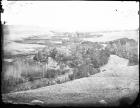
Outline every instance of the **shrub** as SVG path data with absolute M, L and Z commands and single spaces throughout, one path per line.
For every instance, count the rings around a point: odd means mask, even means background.
M 47 85 L 43 82 L 44 81 L 38 80 L 33 82 L 32 83 L 31 89 L 34 89 L 39 88 Z
M 99 64 L 97 60 L 92 58 L 91 57 L 91 62 L 94 68 L 99 68 Z
M 99 57 L 99 61 L 98 59 L 99 63 L 99 65 L 100 67 L 108 63 L 108 60 L 110 55 L 108 51 L 106 50 L 101 50 Z
M 35 80 L 33 76 L 28 76 L 28 81 L 34 81 Z
M 13 90 L 14 90 L 15 87 L 20 84 L 24 82 L 24 79 L 19 78 L 15 78 L 11 76 L 10 76 L 6 79 L 2 80 L 2 91 L 3 93 L 7 93 Z
M 85 77 L 89 76 L 88 75 L 88 67 L 85 65 L 80 65 L 82 66 L 78 66 L 78 67 L 74 69 L 74 79 Z
M 91 68 L 89 72 L 91 76 L 92 75 L 93 75 L 100 72 L 100 69 L 98 68 Z
M 56 78 L 56 82 L 60 84 L 61 83 L 63 83 L 70 80 L 69 78 L 69 74 L 63 74 L 65 75 L 61 75 Z
M 56 81 L 57 84 L 61 84 L 61 81 L 59 80 Z
M 49 79 L 45 78 L 41 78 L 43 79 L 39 79 L 31 82 L 27 82 L 22 84 L 16 85 L 18 86 L 14 89 L 13 90 L 13 91 L 17 91 L 26 90 L 34 89 L 47 86 L 49 85 Z
M 69 77 L 70 80 L 74 80 L 74 74 L 70 74 Z
M 58 52 L 56 48 L 54 48 L 50 51 L 50 55 L 49 56 L 53 58 L 54 59 L 55 59 Z
M 123 107 L 130 107 L 132 103 L 132 99 L 129 97 L 123 97 L 119 99 L 119 106 L 121 107 L 125 106 Z
M 130 58 L 129 56 L 129 64 L 127 64 L 131 66 L 132 65 L 137 65 L 139 63 L 138 59 L 138 55 L 133 54 Z
M 58 71 L 54 69 L 48 69 L 46 73 L 45 71 L 45 76 L 43 77 L 48 78 L 56 78 L 57 74 L 58 76 Z
M 98 68 L 94 68 L 93 65 L 81 64 L 83 65 L 81 65 L 76 68 L 74 68 L 74 71 L 72 75 L 69 75 L 69 77 L 71 80 L 84 77 L 88 77 L 89 75 L 93 75 L 100 72 L 100 69 Z
M 40 62 L 44 62 L 48 63 L 48 60 L 49 54 L 45 52 L 41 51 L 39 51 L 33 58 L 33 60 Z
M 138 44 L 135 40 L 126 38 L 121 38 L 123 39 L 119 39 L 114 41 L 109 42 L 106 48 L 111 54 L 114 54 L 120 57 L 127 59 L 129 59 L 129 64 L 127 65 L 137 65 L 138 63 L 138 47 L 137 43 Z
M 64 54 L 60 53 L 57 53 L 55 56 L 55 60 L 59 62 L 62 62 L 64 57 Z

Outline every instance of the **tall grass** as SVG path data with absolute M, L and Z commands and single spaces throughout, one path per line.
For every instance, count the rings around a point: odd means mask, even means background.
M 37 62 L 33 60 L 29 60 L 17 58 L 17 60 L 12 64 L 8 66 L 5 66 L 6 68 L 4 73 L 3 71 L 4 75 L 4 80 L 2 82 L 2 91 L 3 93 L 13 91 L 11 90 L 27 89 L 40 87 L 44 85 L 46 86 L 52 84 L 54 84 L 54 82 L 52 81 L 49 82 L 49 84 L 46 82 L 42 82 L 42 79 L 45 78 L 49 80 L 55 79 L 58 75 L 60 75 L 64 74 L 68 72 L 68 70 L 60 69 L 47 68 L 45 62 L 44 64 L 42 63 Z M 37 80 L 38 80 L 38 83 L 36 83 L 32 84 L 32 83 Z M 22 83 L 26 83 L 26 84 L 23 85 Z M 28 82 L 33 82 L 31 83 L 27 83 Z M 22 87 L 20 86 L 21 84 L 22 86 Z M 17 88 L 20 87 L 19 89 Z M 27 84 L 27 88 L 26 86 Z M 30 84 L 32 85 L 29 85 Z
M 39 64 L 40 63 L 36 63 L 33 61 L 29 62 L 23 59 L 17 59 L 16 62 L 15 62 L 11 65 L 7 66 L 6 71 L 2 73 L 4 73 L 2 84 L 2 87 L 3 85 L 2 90 L 3 92 L 7 92 L 12 90 L 14 88 L 19 84 L 29 81 L 32 81 L 38 78 L 42 78 L 43 76 L 43 72 L 45 72 L 45 68 L 41 68 L 44 66 Z

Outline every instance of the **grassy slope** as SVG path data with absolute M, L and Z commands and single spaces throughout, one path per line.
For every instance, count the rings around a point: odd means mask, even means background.
M 127 60 L 125 59 L 120 58 L 116 56 L 111 56 L 111 57 L 108 64 L 102 68 L 107 70 L 103 72 L 105 73 L 99 73 L 90 77 L 86 78 L 83 78 L 68 82 L 61 84 L 54 85 L 47 87 L 43 87 L 38 89 L 14 93 L 3 95 L 3 100 L 6 101 L 11 101 L 17 103 L 30 103 L 32 100 L 37 99 L 42 101 L 46 104 L 52 104 L 50 103 L 56 104 L 60 103 L 75 104 L 73 103 L 80 104 L 89 103 L 96 104 L 99 100 L 104 99 L 110 105 L 114 104 L 113 105 L 118 104 L 118 99 L 119 99 L 124 96 L 130 96 L 134 100 L 136 95 L 137 97 L 139 82 L 137 77 L 138 75 L 138 66 L 127 66 Z M 117 75 L 112 75 L 111 72 L 113 73 L 117 71 L 118 74 L 119 72 L 119 76 Z M 122 65 L 115 63 L 116 60 L 117 60 L 122 63 Z M 122 72 L 126 74 L 126 76 L 121 75 L 121 71 Z M 116 67 L 120 67 L 119 70 L 115 70 Z M 110 63 L 114 63 L 115 64 L 110 65 Z M 133 74 L 131 74 L 127 73 L 129 72 Z M 113 70 L 108 70 L 111 69 Z

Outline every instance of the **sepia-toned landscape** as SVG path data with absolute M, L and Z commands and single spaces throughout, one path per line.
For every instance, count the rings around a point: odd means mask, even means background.
M 138 95 L 139 91 L 139 57 L 138 59 L 139 52 L 138 48 L 139 44 L 139 30 L 106 31 L 90 32 L 69 32 L 49 31 L 44 28 L 38 27 L 25 26 L 9 25 L 3 25 L 3 48 L 2 81 L 2 86 L 1 86 L 3 102 L 15 104 L 26 104 L 33 105 L 38 104 L 43 106 L 52 105 L 60 105 L 64 106 L 83 105 L 106 106 L 110 106 L 129 105 L 133 103 Z M 12 38 L 17 35 L 18 38 Z

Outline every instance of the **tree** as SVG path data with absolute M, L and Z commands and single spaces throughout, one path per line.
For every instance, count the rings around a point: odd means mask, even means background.
M 48 53 L 46 53 L 42 51 L 38 51 L 38 53 L 32 58 L 36 61 L 44 63 L 42 62 L 47 63 L 48 63 L 48 57 L 49 57 Z
M 56 56 L 56 55 L 58 52 L 56 48 L 54 48 L 50 51 L 50 55 L 49 56 L 53 58 L 54 60 Z

